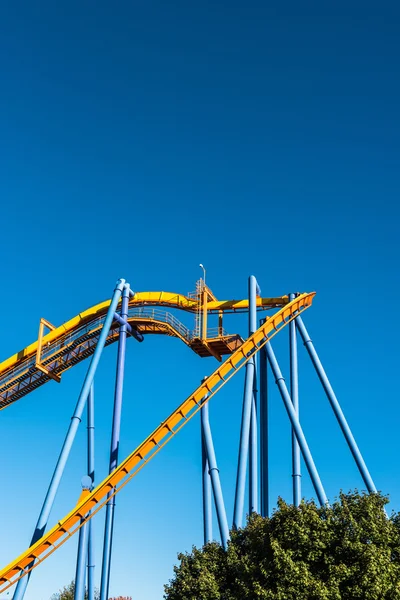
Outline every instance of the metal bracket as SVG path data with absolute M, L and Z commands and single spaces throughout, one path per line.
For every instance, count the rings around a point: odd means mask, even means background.
M 41 362 L 41 354 L 43 341 L 44 329 L 45 327 L 51 331 L 57 328 L 49 322 L 43 318 L 41 318 L 39 328 L 38 341 L 35 366 L 37 369 L 41 371 L 49 377 L 59 383 L 61 382 L 61 377 L 53 373 L 44 367 Z

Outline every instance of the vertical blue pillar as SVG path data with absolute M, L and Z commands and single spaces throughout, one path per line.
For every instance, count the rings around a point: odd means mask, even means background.
M 43 504 L 35 530 L 31 541 L 31 545 L 35 543 L 44 533 L 64 469 L 75 437 L 95 374 L 114 316 L 115 311 L 121 296 L 125 283 L 125 279 L 120 279 L 117 283 L 97 344 L 78 399 L 64 442 Z M 18 581 L 14 595 L 12 600 L 22 600 L 30 578 L 31 572 L 27 575 Z
M 246 470 L 248 457 L 251 471 L 249 486 L 250 509 L 257 504 L 256 498 L 257 492 L 257 473 L 253 471 L 257 466 L 256 448 L 254 448 L 254 440 L 256 437 L 256 414 L 254 394 L 255 362 L 255 357 L 253 356 L 246 362 L 245 381 L 242 414 L 237 473 L 235 495 L 233 525 L 237 530 L 242 524 L 246 483 Z M 257 283 L 254 276 L 250 276 L 249 281 L 249 330 L 250 334 L 256 330 L 256 295 Z M 251 421 L 253 420 L 253 425 L 251 440 L 250 439 Z
M 364 460 L 342 410 L 327 376 L 310 337 L 300 316 L 296 318 L 296 324 L 315 369 L 323 387 L 342 431 L 361 475 L 369 493 L 373 493 L 377 491 L 374 483 Z
M 88 539 L 88 523 L 86 523 L 80 528 L 79 535 L 78 550 L 75 581 L 74 600 L 84 600 L 85 594 L 85 587 L 86 563 Z M 82 479 L 82 485 L 83 489 L 91 490 L 92 482 L 90 477 L 86 475 Z
M 263 346 L 259 353 L 259 368 L 260 390 L 260 476 L 261 498 L 261 514 L 264 518 L 269 516 L 269 499 L 268 444 L 268 398 L 267 375 L 267 356 L 265 346 Z
M 74 600 L 84 600 L 85 592 L 85 578 L 86 570 L 85 565 L 87 553 L 88 531 L 88 527 L 89 523 L 85 523 L 81 528 L 79 532 L 78 552 L 78 556 L 76 568 L 75 583 L 74 596 Z
M 251 407 L 251 414 L 249 438 L 249 514 L 258 511 L 258 453 L 257 408 L 257 382 L 256 363 L 254 367 L 253 392 Z M 253 358 L 253 359 L 255 363 L 255 358 Z
M 85 594 L 85 577 L 86 571 L 85 567 L 86 557 L 93 559 L 92 534 L 91 528 L 92 522 L 91 520 L 79 529 L 79 536 L 75 583 L 74 600 L 84 600 Z M 92 489 L 94 481 L 94 391 L 92 382 L 87 403 L 87 464 L 87 476 L 88 478 L 87 489 Z M 92 589 L 92 599 L 88 593 L 88 600 L 94 600 L 94 591 L 93 574 L 94 564 L 92 566 L 88 560 L 88 592 L 90 587 Z M 91 546 L 90 551 L 87 545 Z
M 126 345 L 127 329 L 125 324 L 120 327 L 117 363 L 113 418 L 112 432 L 110 454 L 109 474 L 116 469 L 118 462 L 118 456 L 120 433 L 123 389 Z M 108 502 L 106 506 L 106 514 L 103 551 L 101 580 L 100 595 L 100 600 L 108 600 L 110 576 L 112 547 L 115 501 L 115 495 Z M 125 286 L 122 297 L 121 314 L 122 319 L 126 321 L 128 317 L 129 287 Z
M 88 402 L 88 409 L 87 413 L 88 417 L 88 424 L 87 428 L 88 438 L 88 474 L 92 481 L 92 488 L 94 487 L 95 475 L 95 456 L 94 452 L 95 448 L 94 425 L 94 384 L 92 384 L 89 395 Z M 95 565 L 94 544 L 93 521 L 92 518 L 86 526 L 88 530 L 87 567 L 88 595 L 88 600 L 94 600 L 95 587 L 94 586 L 94 573 Z
M 94 542 L 93 519 L 92 519 L 87 523 L 88 529 L 88 551 L 87 558 L 88 556 L 87 569 L 87 576 L 88 584 L 87 588 L 88 594 L 88 600 L 95 600 L 95 590 L 94 577 L 95 563 Z
M 211 486 L 210 470 L 207 455 L 204 434 L 204 424 L 205 416 L 204 409 L 209 407 L 207 403 L 200 411 L 201 439 L 202 467 L 202 494 L 203 516 L 203 522 L 204 544 L 206 544 L 212 541 L 212 509 Z
M 294 408 L 299 418 L 299 405 L 298 382 L 298 363 L 297 348 L 296 325 L 293 319 L 289 324 L 290 367 L 290 384 L 291 398 Z M 301 473 L 300 450 L 293 427 L 292 429 L 292 466 L 293 502 L 295 506 L 299 506 L 301 499 Z M 290 301 L 294 300 L 295 294 L 292 293 L 288 295 Z
M 212 437 L 210 424 L 209 422 L 208 403 L 205 403 L 201 409 L 203 428 L 203 435 L 211 480 L 216 511 L 221 540 L 223 547 L 227 549 L 229 537 L 229 529 L 228 524 L 221 486 L 214 447 Z
M 286 409 L 288 415 L 295 433 L 298 442 L 311 479 L 319 501 L 322 507 L 328 503 L 325 492 L 302 429 L 296 412 L 293 405 L 283 377 L 270 342 L 267 342 L 265 346 L 269 362 Z
M 251 408 L 249 451 L 249 514 L 258 511 L 258 466 L 257 462 L 258 454 L 258 438 L 257 407 L 257 384 L 256 361 L 255 357 L 252 357 L 254 368 L 252 397 Z M 256 304 L 257 282 L 255 276 L 250 276 L 249 281 L 249 336 L 253 334 L 257 328 L 257 308 Z
M 254 363 L 249 360 L 246 364 L 245 381 L 245 386 L 243 402 L 241 425 L 239 451 L 237 473 L 235 493 L 233 527 L 237 529 L 242 526 L 246 480 L 246 471 L 249 446 L 249 436 L 251 416 L 253 396 Z

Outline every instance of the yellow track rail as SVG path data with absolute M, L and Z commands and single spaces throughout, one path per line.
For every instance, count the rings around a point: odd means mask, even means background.
M 38 364 L 36 353 L 21 359 L 17 364 L 6 369 L 0 375 L 0 412 L 18 400 L 52 379 L 59 381 L 62 374 L 69 369 L 90 356 L 94 351 L 105 319 L 98 319 L 90 322 L 89 331 L 87 326 L 77 327 L 72 335 L 62 335 L 53 343 L 47 342 L 45 350 L 45 362 Z M 157 313 L 157 316 L 148 315 L 140 316 L 129 316 L 127 321 L 143 334 L 161 334 L 176 337 L 191 348 L 190 331 L 169 313 L 161 314 L 163 311 L 152 309 L 145 309 Z M 112 327 L 107 337 L 106 346 L 115 342 L 119 339 L 119 327 Z M 39 336 L 38 347 L 39 357 L 42 358 L 40 350 L 44 340 Z
M 195 312 L 198 307 L 198 302 L 183 295 L 167 292 L 138 292 L 129 302 L 129 307 L 150 306 L 166 306 L 191 312 Z M 44 336 L 42 341 L 43 347 L 56 341 L 66 334 L 72 332 L 84 324 L 102 317 L 106 314 L 111 301 L 107 300 L 92 307 L 74 317 L 65 323 Z M 248 300 L 232 300 L 230 301 L 217 301 L 209 302 L 207 306 L 208 312 L 215 313 L 220 311 L 227 312 L 236 312 L 248 309 Z M 4 361 L 0 365 L 0 375 L 15 366 L 23 360 L 36 354 L 38 342 L 36 341 Z M 278 307 L 285 305 L 288 301 L 288 296 L 274 298 L 257 298 L 257 306 L 264 309 Z
M 189 298 L 183 295 L 167 292 L 140 292 L 135 295 L 134 300 L 131 300 L 130 305 L 153 305 L 161 306 L 165 305 L 172 308 L 176 308 L 192 312 L 196 312 L 198 305 L 198 301 L 192 298 Z M 207 302 L 207 310 L 211 313 L 218 313 L 219 311 L 230 312 L 236 312 L 248 309 L 248 299 L 242 300 L 230 300 L 228 301 L 215 299 Z M 266 309 L 280 307 L 290 301 L 287 296 L 272 298 L 257 298 L 257 307 Z
M 71 537 L 85 522 L 94 516 L 109 500 L 108 494 L 116 495 L 196 413 L 204 402 L 208 400 L 220 390 L 231 377 L 281 329 L 301 312 L 311 306 L 315 292 L 298 296 L 272 316 L 230 356 L 164 421 L 107 477 L 91 492 L 79 500 L 77 505 L 46 534 L 0 572 L 0 593 L 2 593 L 44 560 Z M 208 399 L 204 399 L 208 392 Z

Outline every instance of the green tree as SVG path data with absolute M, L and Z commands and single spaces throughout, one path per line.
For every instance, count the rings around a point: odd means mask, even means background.
M 67 585 L 57 593 L 53 594 L 50 600 L 74 600 L 75 585 L 75 581 L 73 581 Z M 95 600 L 100 600 L 100 596 L 98 590 L 95 590 Z M 87 591 L 85 593 L 85 600 L 87 600 L 88 596 Z
M 205 545 L 202 549 L 193 548 L 192 552 L 178 555 L 180 564 L 174 567 L 174 577 L 165 587 L 165 600 L 400 600 L 400 514 L 387 518 L 383 509 L 389 500 L 379 494 L 361 494 L 354 492 L 344 494 L 330 507 L 318 508 L 313 501 L 303 501 L 298 508 L 279 500 L 278 507 L 270 519 L 255 514 L 249 517 L 246 527 L 232 532 L 227 552 L 216 542 Z

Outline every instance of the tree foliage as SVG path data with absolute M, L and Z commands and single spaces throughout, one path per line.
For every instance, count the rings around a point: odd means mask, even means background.
M 74 600 L 75 585 L 75 581 L 72 581 L 71 583 L 65 586 L 57 593 L 53 594 L 50 600 Z M 100 600 L 100 596 L 98 590 L 95 590 L 95 600 Z M 87 591 L 85 591 L 85 600 L 87 600 L 88 596 Z
M 71 583 L 67 585 L 57 593 L 52 596 L 50 600 L 74 600 L 75 584 L 73 580 Z M 132 597 L 123 596 L 114 597 L 108 600 L 132 600 Z M 95 593 L 95 600 L 100 600 L 100 595 L 98 590 L 96 588 Z M 85 592 L 85 600 L 87 600 L 88 596 L 87 589 Z
M 165 587 L 165 600 L 350 600 L 400 600 L 400 514 L 387 518 L 383 509 L 389 500 L 379 494 L 370 495 L 354 492 L 342 495 L 331 507 L 318 508 L 313 501 L 303 501 L 298 508 L 279 500 L 278 507 L 270 519 L 254 514 L 249 518 L 246 527 L 232 532 L 228 550 L 224 551 L 218 543 L 209 543 L 201 549 L 193 548 L 192 552 L 178 555 L 180 564 L 174 568 L 174 577 Z

